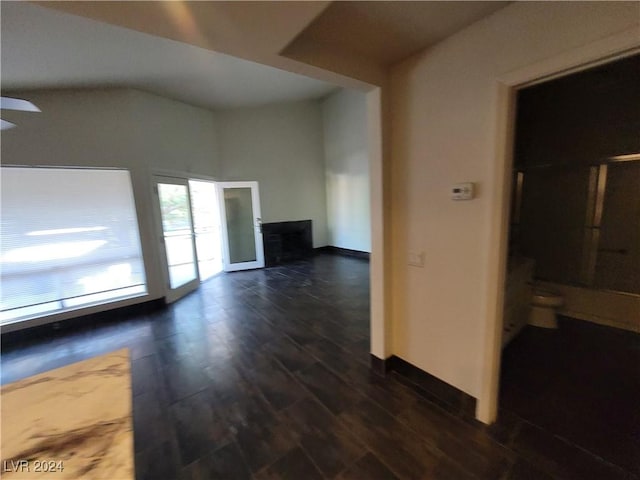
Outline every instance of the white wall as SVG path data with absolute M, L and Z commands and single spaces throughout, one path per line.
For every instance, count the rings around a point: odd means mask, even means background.
M 500 214 L 500 196 L 494 193 L 497 163 L 495 152 L 498 90 L 496 80 L 504 75 L 638 25 L 640 4 L 634 3 L 601 2 L 518 2 L 469 27 L 434 47 L 391 68 L 391 196 L 390 200 L 391 244 L 385 253 L 391 256 L 392 349 L 395 354 L 475 397 L 481 394 L 486 353 L 485 338 L 494 321 L 487 314 L 488 293 L 494 281 L 489 254 L 494 216 Z M 450 201 L 449 191 L 452 184 L 467 181 L 477 182 L 477 199 L 465 202 Z M 425 268 L 407 266 L 408 251 L 425 252 Z
M 341 89 L 327 97 L 322 103 L 326 181 L 328 236 L 328 244 L 336 247 L 367 252 L 371 252 L 371 235 L 369 179 L 369 163 L 367 139 L 367 115 L 366 94 L 357 91 Z
M 16 128 L 2 132 L 1 156 L 3 164 L 30 165 L 114 167 L 129 168 L 131 174 L 147 276 L 149 299 L 162 297 L 164 292 L 154 220 L 155 197 L 152 192 L 151 175 L 154 169 L 168 169 L 212 176 L 216 173 L 217 148 L 213 112 L 135 90 L 121 89 L 95 90 L 25 92 L 16 95 L 30 100 L 40 107 L 42 113 L 23 113 L 3 111 L 3 117 L 17 124 Z
M 217 112 L 216 117 L 221 166 L 220 177 L 226 180 L 254 180 L 259 182 L 261 201 L 262 219 L 263 223 L 312 219 L 314 248 L 327 245 L 327 224 L 322 123 L 322 115 L 319 101 L 300 101 L 295 102 Z
M 158 169 L 165 169 L 210 176 L 217 176 L 220 167 L 215 114 L 208 110 L 144 92 L 133 90 L 129 98 L 129 105 L 131 112 L 131 126 L 134 130 L 134 140 L 136 147 L 136 155 L 150 167 Z

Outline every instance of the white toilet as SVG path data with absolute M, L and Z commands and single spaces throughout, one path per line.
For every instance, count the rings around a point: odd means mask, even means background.
M 534 288 L 532 296 L 530 314 L 528 324 L 534 326 L 551 329 L 559 328 L 556 316 L 556 310 L 564 304 L 564 300 L 562 296 L 556 293 L 545 290 Z

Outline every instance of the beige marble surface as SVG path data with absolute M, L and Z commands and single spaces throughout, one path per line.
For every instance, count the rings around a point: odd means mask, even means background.
M 129 351 L 124 349 L 46 372 L 3 386 L 1 390 L 1 451 L 0 478 L 5 479 L 89 479 L 122 480 L 134 478 L 132 413 Z

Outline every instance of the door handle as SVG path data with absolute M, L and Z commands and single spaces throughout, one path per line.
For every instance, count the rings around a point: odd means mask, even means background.
M 260 217 L 257 217 L 256 220 L 256 225 L 258 228 L 260 233 L 262 233 L 262 221 Z

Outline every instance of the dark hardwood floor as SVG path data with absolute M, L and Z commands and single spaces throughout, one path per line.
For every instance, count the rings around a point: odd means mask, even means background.
M 502 367 L 501 406 L 513 412 L 527 423 L 528 435 L 537 435 L 540 430 L 551 432 L 555 437 L 554 448 L 566 449 L 570 443 L 630 473 L 640 476 L 640 334 L 560 316 L 558 330 L 528 327 L 504 350 Z M 563 467 L 559 465 L 556 470 L 561 471 Z
M 457 480 L 632 479 L 633 475 L 505 409 L 496 425 L 487 428 L 447 407 L 447 403 L 396 372 L 380 377 L 369 370 L 369 268 L 367 260 L 324 254 L 309 260 L 267 269 L 220 275 L 202 284 L 200 289 L 165 309 L 152 314 L 134 316 L 98 326 L 51 334 L 46 338 L 17 342 L 4 348 L 1 359 L 2 384 L 123 347 L 131 348 L 136 479 L 326 479 L 440 479 Z

